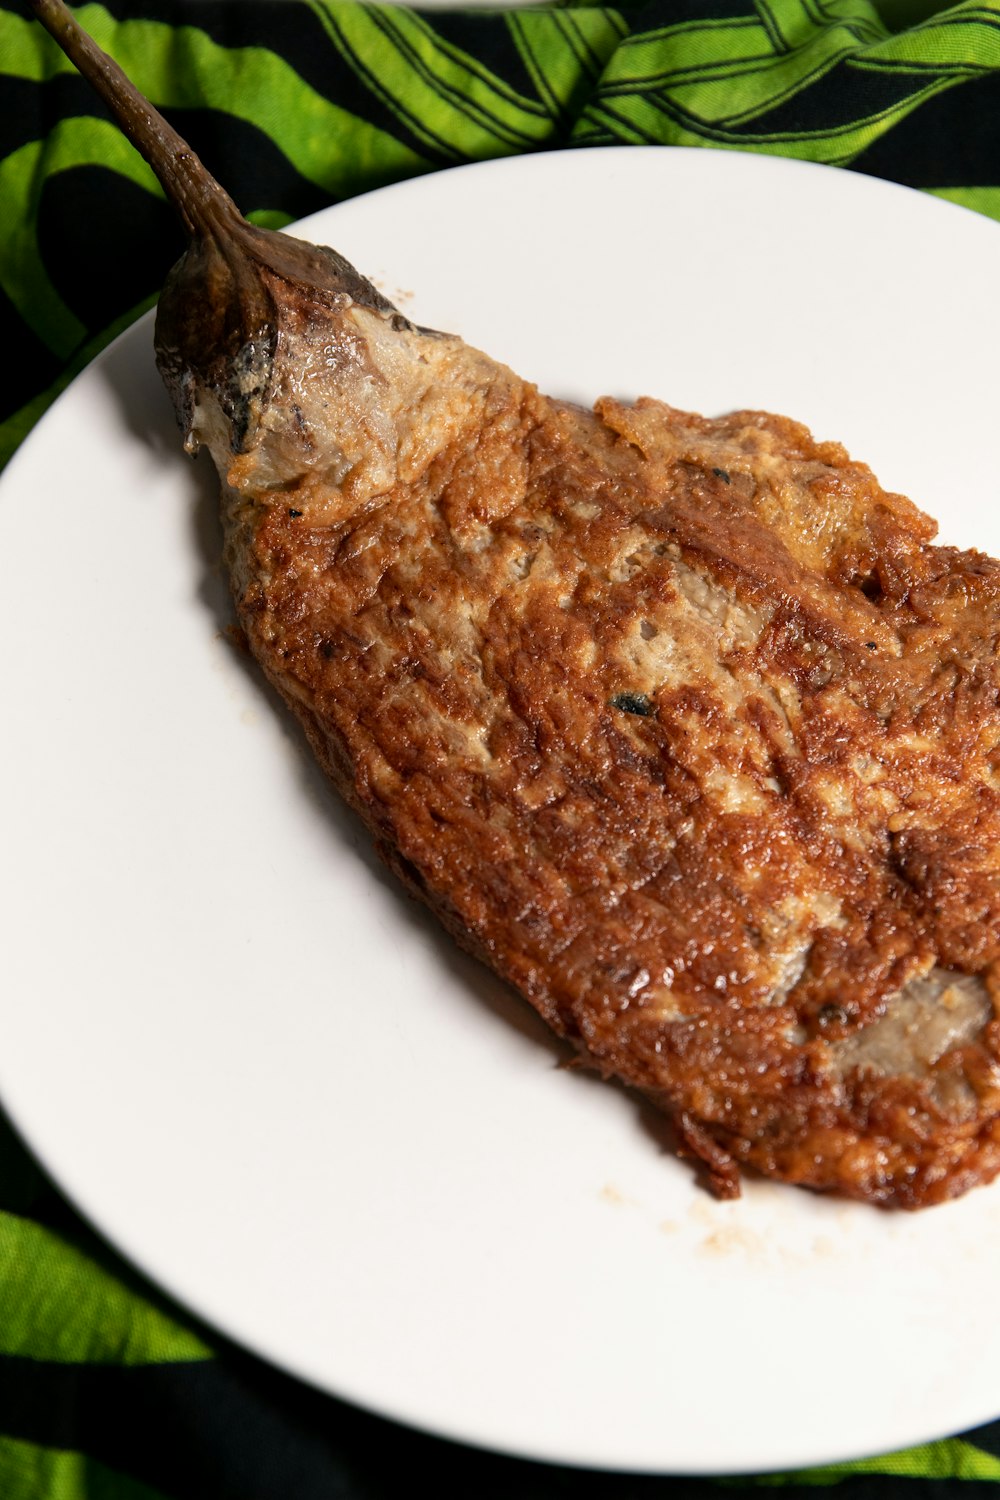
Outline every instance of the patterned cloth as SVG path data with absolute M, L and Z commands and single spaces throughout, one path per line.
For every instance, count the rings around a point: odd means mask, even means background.
M 425 13 L 325 0 L 117 0 L 79 7 L 80 20 L 192 143 L 256 222 L 276 227 L 334 201 L 441 166 L 528 151 L 610 143 L 661 143 L 771 152 L 834 164 L 915 186 L 1000 219 L 1000 0 L 968 0 L 947 9 L 928 0 L 657 0 L 615 9 L 583 5 L 505 12 Z M 974 1433 L 866 1462 L 720 1484 L 586 1473 L 493 1457 L 403 1430 L 299 1385 L 201 1329 L 126 1266 L 70 1209 L 7 1127 L 0 1122 L 0 1498 L 7 1500 L 309 1500 L 390 1496 L 422 1474 L 438 1493 L 599 1500 L 655 1495 L 674 1482 L 690 1495 L 754 1483 L 809 1493 L 826 1484 L 853 1500 L 897 1490 L 927 1496 L 984 1494 L 1000 1480 L 1000 1421 Z M 0 0 L 0 330 L 16 379 L 0 396 L 0 461 L 5 460 L 65 383 L 152 301 L 182 242 L 159 188 L 70 66 L 14 0 Z

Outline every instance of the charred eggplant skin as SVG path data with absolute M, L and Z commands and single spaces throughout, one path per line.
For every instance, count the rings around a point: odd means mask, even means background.
M 395 309 L 347 260 L 334 251 L 249 225 L 232 200 L 184 140 L 134 86 L 119 66 L 98 47 L 60 0 L 28 0 L 33 12 L 108 106 L 127 138 L 152 168 L 179 216 L 189 239 L 189 247 L 169 275 L 158 306 L 156 339 L 158 364 L 186 440 L 190 440 L 193 385 L 212 390 L 232 426 L 232 451 L 243 452 L 252 444 L 271 393 L 278 320 L 274 296 L 267 283 L 275 277 L 295 296 L 315 298 L 320 304 L 344 298 L 381 312 Z
M 248 451 L 256 440 L 262 416 L 272 400 L 275 352 L 281 313 L 293 301 L 312 303 L 331 312 L 352 302 L 379 312 L 395 313 L 394 307 L 348 261 L 329 249 L 249 225 L 232 206 L 227 223 L 220 223 L 213 234 L 196 232 L 186 252 L 170 272 L 158 305 L 155 340 L 157 362 L 187 444 L 192 444 L 194 390 L 211 390 L 231 427 L 231 447 L 234 454 Z

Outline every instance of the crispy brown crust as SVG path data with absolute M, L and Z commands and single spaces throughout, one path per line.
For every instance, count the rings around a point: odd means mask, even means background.
M 308 483 L 256 514 L 240 599 L 242 623 L 263 666 L 301 718 L 328 773 L 366 820 L 393 866 L 461 941 L 510 981 L 597 1069 L 633 1084 L 673 1115 L 686 1145 L 708 1162 L 717 1190 L 734 1191 L 734 1160 L 794 1182 L 911 1207 L 948 1197 L 1000 1171 L 996 1021 L 912 1076 L 836 1067 L 836 1044 L 879 1018 L 891 996 L 933 964 L 994 981 L 999 938 L 997 757 L 1000 745 L 995 643 L 1000 625 L 1000 567 L 987 557 L 929 546 L 933 525 L 905 500 L 883 493 L 868 470 L 787 420 L 748 412 L 709 422 L 652 402 L 599 404 L 596 415 L 550 402 L 502 371 L 482 412 L 419 475 L 338 521 L 311 524 Z
M 793 1182 L 912 1207 L 952 1196 L 1000 1171 L 1000 1024 L 995 1016 L 1000 954 L 1000 683 L 1000 564 L 931 545 L 933 524 L 842 452 L 787 420 L 746 411 L 712 422 L 650 402 L 600 402 L 594 414 L 552 402 L 461 342 L 415 330 L 340 256 L 250 227 L 186 146 L 54 0 L 31 2 L 154 167 L 192 239 L 160 302 L 156 353 L 190 448 L 208 442 L 224 479 L 229 555 L 240 619 L 257 660 L 302 721 L 327 772 L 368 823 L 387 859 L 460 940 L 518 988 L 589 1064 L 638 1088 L 666 1110 L 722 1195 L 738 1190 L 737 1161 Z

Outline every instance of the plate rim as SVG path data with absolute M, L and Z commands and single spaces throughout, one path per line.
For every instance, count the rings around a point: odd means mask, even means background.
M 234 1339 L 263 1359 L 313 1383 L 340 1399 L 413 1429 L 426 1432 L 490 1452 L 500 1452 L 547 1463 L 617 1472 L 722 1475 L 748 1472 L 745 1465 L 674 1468 L 650 1468 L 646 1463 L 633 1468 L 619 1458 L 602 1462 L 593 1456 L 580 1461 L 570 1456 L 526 1451 L 517 1445 L 503 1446 L 493 1437 L 482 1443 L 472 1434 L 428 1424 L 417 1416 L 396 1410 L 380 1409 L 369 1401 L 333 1391 L 323 1378 L 305 1373 L 303 1364 L 276 1357 L 273 1351 L 260 1346 L 251 1335 L 215 1323 L 213 1315 L 188 1294 L 178 1297 L 170 1276 L 148 1268 L 156 1262 L 146 1251 L 135 1255 L 126 1237 L 118 1230 L 108 1237 L 122 1257 L 157 1285 L 166 1289 L 167 1296 L 210 1326 L 219 1326 L 225 1337 Z M 408 179 L 313 214 L 288 229 L 308 233 L 317 222 L 331 220 L 359 203 L 399 194 L 401 188 L 412 193 L 427 181 L 474 172 L 478 174 L 517 173 L 536 170 L 535 164 L 569 156 L 599 155 L 683 153 L 698 158 L 737 157 L 753 171 L 823 173 L 843 178 L 845 169 L 778 156 L 764 156 L 752 152 L 710 151 L 694 147 L 608 147 L 574 148 L 569 152 L 547 152 L 456 166 L 426 178 Z M 150 311 L 119 335 L 60 395 L 18 449 L 0 480 L 0 504 L 13 485 L 23 462 L 45 438 L 45 430 L 51 416 L 73 402 L 78 387 L 98 365 L 114 357 L 123 344 L 147 337 L 153 315 Z M 0 1061 L 0 1093 L 15 1129 L 79 1213 L 105 1238 L 106 1215 L 96 1222 L 63 1173 L 51 1167 L 46 1155 L 34 1144 L 35 1130 L 23 1123 L 21 1107 L 9 1103 L 18 1090 L 9 1084 Z M 973 211 L 896 183 L 852 173 L 854 181 L 869 184 L 864 190 L 880 194 L 895 191 L 937 206 L 933 211 L 950 216 L 961 213 L 966 220 L 982 224 L 992 234 L 997 227 Z M 841 1460 L 846 1456 L 838 1451 L 828 1458 L 804 1457 L 787 1459 L 787 1451 L 781 1467 L 812 1467 Z M 931 1440 L 923 1426 L 901 1441 L 896 1434 L 889 1441 L 890 1448 Z M 986 1413 L 972 1421 L 989 1421 L 992 1417 Z M 934 1436 L 946 1436 L 951 1427 Z

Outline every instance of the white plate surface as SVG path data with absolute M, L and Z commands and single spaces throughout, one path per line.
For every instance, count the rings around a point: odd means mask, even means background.
M 598 1467 L 722 1473 L 851 1458 L 962 1429 L 1000 1413 L 1000 1308 L 995 1291 L 1000 1185 L 910 1217 L 755 1183 L 738 1203 L 716 1204 L 658 1144 L 649 1121 L 622 1092 L 558 1068 L 560 1050 L 513 997 L 453 947 L 387 877 L 304 753 L 298 735 L 229 640 L 210 471 L 183 458 L 152 360 L 148 318 L 86 371 L 37 429 L 0 484 L 7 718 L 1 752 L 3 832 L 0 1091 L 16 1122 L 65 1189 L 122 1250 L 179 1299 L 233 1337 L 320 1386 L 391 1417 L 499 1450 Z M 792 414 L 838 440 L 943 520 L 946 537 L 1000 551 L 1000 479 L 991 452 L 1000 401 L 997 225 L 896 186 L 809 165 L 719 152 L 621 149 L 516 159 L 437 175 L 315 215 L 303 233 L 338 246 L 419 322 L 458 331 L 554 393 L 578 399 L 650 393 L 706 413 L 750 405 Z

